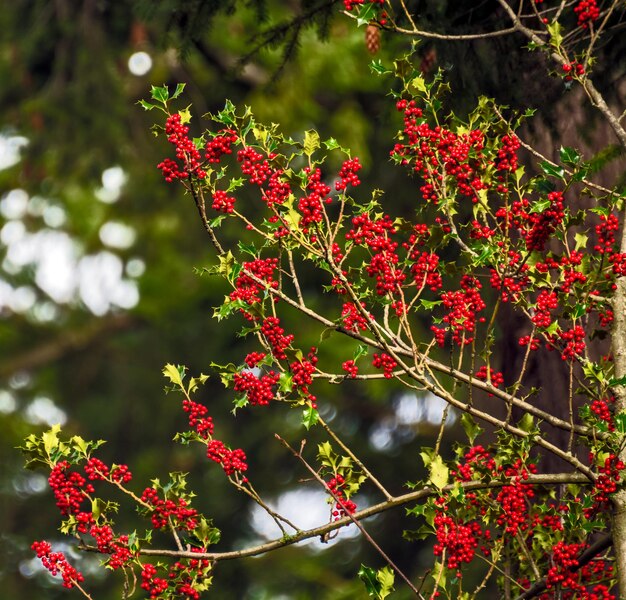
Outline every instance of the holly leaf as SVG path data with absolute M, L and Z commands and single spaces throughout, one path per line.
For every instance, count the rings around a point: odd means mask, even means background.
M 168 363 L 162 371 L 163 375 L 170 380 L 171 383 L 183 389 L 183 379 L 184 375 L 185 367 L 181 366 L 176 366 Z
M 44 446 L 46 452 L 49 456 L 59 445 L 58 433 L 62 430 L 60 424 L 54 424 L 51 429 L 47 431 L 42 434 L 42 438 Z
M 420 76 L 416 76 L 411 80 L 410 85 L 411 87 L 416 89 L 419 92 L 426 92 L 426 85 L 424 79 Z
M 158 86 L 151 86 L 151 95 L 152 99 L 156 100 L 165 104 L 166 104 L 169 98 L 169 92 L 167 86 L 156 87 Z
M 308 406 L 303 412 L 302 423 L 305 427 L 308 430 L 318 422 L 319 418 L 319 414 L 317 410 L 310 406 Z
M 190 394 L 196 391 L 199 385 L 203 384 L 209 379 L 209 375 L 201 374 L 199 377 L 191 378 L 188 388 L 187 392 Z
M 559 178 L 564 179 L 565 172 L 563 168 L 559 166 L 553 164 L 547 161 L 543 161 L 539 164 L 543 172 L 548 175 L 554 176 Z
M 468 438 L 470 444 L 473 444 L 476 437 L 482 433 L 483 429 L 478 425 L 473 417 L 467 413 L 463 413 L 461 417 L 461 423 L 464 430 Z
M 314 130 L 310 130 L 305 132 L 304 144 L 304 153 L 310 157 L 320 146 L 320 137 L 318 133 Z
M 430 464 L 430 472 L 429 481 L 438 489 L 442 489 L 448 482 L 449 474 L 449 470 L 443 461 L 442 456 L 436 455 L 432 460 Z
M 575 166 L 580 162 L 581 158 L 581 154 L 576 150 L 574 148 L 561 146 L 559 150 L 560 159 L 563 163 Z
M 555 21 L 548 24 L 547 29 L 550 35 L 550 42 L 553 46 L 558 48 L 561 44 L 563 39 L 561 32 L 561 27 L 559 21 Z
M 586 248 L 588 240 L 589 239 L 587 235 L 583 233 L 576 233 L 574 237 L 575 241 L 575 251 Z

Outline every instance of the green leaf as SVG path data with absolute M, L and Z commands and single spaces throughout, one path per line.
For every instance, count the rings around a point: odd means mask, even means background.
M 219 258 L 220 265 L 219 266 L 218 273 L 225 275 L 227 277 L 231 273 L 235 260 L 234 256 L 230 250 L 225 254 L 221 255 Z
M 366 566 L 362 564 L 359 570 L 358 575 L 361 580 L 364 584 L 367 592 L 370 597 L 380 598 L 379 591 L 381 586 L 376 577 L 376 571 L 372 568 Z
M 369 596 L 380 600 L 384 600 L 393 590 L 394 578 L 394 574 L 390 567 L 386 566 L 376 572 L 373 568 L 361 565 L 358 575 L 364 584 Z
M 439 587 L 445 590 L 447 583 L 447 574 L 446 569 L 444 565 L 441 561 L 437 561 L 434 565 L 431 574 L 432 577 Z
M 203 384 L 209 379 L 209 375 L 201 374 L 199 377 L 191 378 L 189 384 L 188 388 L 187 393 L 190 394 L 196 391 L 199 385 Z
M 420 299 L 420 303 L 422 307 L 428 310 L 431 310 L 442 303 L 443 302 L 439 300 L 435 301 L 429 301 L 422 299 Z
M 302 423 L 305 427 L 308 430 L 318 422 L 319 418 L 319 414 L 317 410 L 310 406 L 308 406 L 303 412 Z
M 304 153 L 310 157 L 320 146 L 320 137 L 318 133 L 314 130 L 310 130 L 305 132 L 304 144 Z
M 47 454 L 50 455 L 52 451 L 56 449 L 59 445 L 58 433 L 62 430 L 60 424 L 54 424 L 51 429 L 47 431 L 42 434 L 42 439 L 44 444 L 44 448 Z
M 574 166 L 578 165 L 581 159 L 581 154 L 576 150 L 574 148 L 561 146 L 559 150 L 560 159 L 563 163 L 568 164 Z
M 389 566 L 385 566 L 377 571 L 376 577 L 377 581 L 381 584 L 381 588 L 379 592 L 381 600 L 385 598 L 393 591 L 393 587 L 395 579 L 395 575 Z
M 87 452 L 89 445 L 81 436 L 75 435 L 71 439 L 72 444 L 77 451 L 82 454 L 85 455 Z
M 171 97 L 171 99 L 174 99 L 178 97 L 184 90 L 186 84 L 184 83 L 178 83 L 175 91 Z
M 170 380 L 170 382 L 184 390 L 183 385 L 183 379 L 185 367 L 180 366 L 176 366 L 168 363 L 162 371 L 163 375 Z
M 553 164 L 547 161 L 543 161 L 539 164 L 543 172 L 548 175 L 554 176 L 559 178 L 564 179 L 565 172 L 563 168 L 557 165 L 553 165 Z
M 337 459 L 337 455 L 333 452 L 331 444 L 328 441 L 318 445 L 318 454 L 317 458 L 323 465 L 334 469 Z
M 282 372 L 279 378 L 279 391 L 283 393 L 290 393 L 293 388 L 293 377 L 290 373 Z
M 138 102 L 144 109 L 148 111 L 158 107 L 155 105 L 143 99 Z
M 617 431 L 622 434 L 626 433 L 626 413 L 621 412 L 616 415 L 615 415 L 614 419 Z
M 357 19 L 357 25 L 358 27 L 369 24 L 371 21 L 377 17 L 377 11 L 376 6 L 372 3 L 367 3 L 369 4 L 363 5 L 358 9 Z
M 392 72 L 389 69 L 385 67 L 380 59 L 376 60 L 373 60 L 370 64 L 370 69 L 375 73 L 379 75 L 388 74 Z
M 478 425 L 473 417 L 467 413 L 463 413 L 461 417 L 461 423 L 470 443 L 473 444 L 476 437 L 482 433 L 483 429 Z
M 528 413 L 525 413 L 518 423 L 518 427 L 524 432 L 531 433 L 535 429 L 535 425 L 533 416 Z
M 151 86 L 151 95 L 152 99 L 156 100 L 165 104 L 166 104 L 169 98 L 169 94 L 168 87 L 166 86 L 159 87 L 155 86 Z
M 190 122 L 192 118 L 191 112 L 188 107 L 184 109 L 177 112 L 181 118 L 181 124 L 186 124 Z M 203 142 L 202 138 L 194 138 L 193 140 L 195 147 L 199 149 L 203 146 L 199 142 Z
M 361 344 L 359 345 L 358 345 L 353 354 L 353 359 L 355 362 L 361 357 L 367 355 L 369 350 L 368 346 Z
M 529 209 L 529 213 L 542 213 L 551 206 L 551 202 L 547 199 L 542 199 L 544 200 L 539 200 L 533 203 Z
M 430 464 L 430 472 L 429 481 L 438 489 L 442 489 L 448 482 L 449 474 L 449 470 L 447 466 L 440 455 L 436 455 Z
M 423 77 L 418 75 L 412 79 L 410 83 L 410 87 L 415 89 L 419 92 L 426 92 L 427 88 L 424 80 Z
M 558 21 L 553 21 L 555 22 L 550 23 L 546 26 L 548 31 L 550 35 L 550 44 L 553 46 L 558 48 L 561 44 L 563 39 L 561 32 L 561 27 Z
M 583 233 L 576 233 L 574 237 L 575 239 L 575 251 L 586 248 L 588 240 L 589 239 L 587 235 Z

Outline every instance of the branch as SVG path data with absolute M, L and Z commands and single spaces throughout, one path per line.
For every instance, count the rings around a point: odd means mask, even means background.
M 586 75 L 582 80 L 583 87 L 588 94 L 593 105 L 601 111 L 614 131 L 622 146 L 626 149 L 626 131 L 621 125 L 618 118 L 611 110 L 601 94 L 595 87 L 592 81 Z M 532 30 L 522 24 L 519 18 L 510 6 L 506 0 L 498 0 L 498 2 L 508 14 L 516 29 L 539 47 L 546 49 L 549 43 L 542 39 Z M 548 50 L 549 55 L 560 67 L 568 63 L 561 54 L 554 50 Z
M 575 565 L 569 568 L 570 572 L 574 573 L 587 564 L 594 558 L 610 547 L 613 543 L 612 536 L 607 534 L 596 541 L 580 555 Z M 547 588 L 547 579 L 545 577 L 536 582 L 527 590 L 516 598 L 516 600 L 527 600 L 536 597 Z
M 260 555 L 270 551 L 289 546 L 308 539 L 325 536 L 352 523 L 352 519 L 346 516 L 340 519 L 312 529 L 299 531 L 298 533 L 241 550 L 213 553 L 201 553 L 162 549 L 141 549 L 141 554 L 148 556 L 160 556 L 164 557 L 204 559 L 216 562 Z M 385 512 L 390 509 L 461 488 L 467 491 L 501 487 L 512 484 L 510 479 L 486 483 L 479 481 L 462 482 L 448 485 L 439 490 L 429 487 L 425 487 L 419 490 L 398 496 L 356 512 L 351 516 L 358 521 Z M 589 479 L 583 475 L 576 473 L 562 473 L 558 474 L 549 474 L 531 475 L 523 483 L 531 485 L 559 485 L 571 483 L 582 485 L 590 483 Z M 79 548 L 86 551 L 99 552 L 96 546 L 87 545 L 81 542 Z

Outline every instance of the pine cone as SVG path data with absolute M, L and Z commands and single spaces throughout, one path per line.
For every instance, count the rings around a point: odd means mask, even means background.
M 367 49 L 369 53 L 373 55 L 377 53 L 380 49 L 381 44 L 380 39 L 380 30 L 377 24 L 371 22 L 367 27 L 365 33 L 365 40 Z

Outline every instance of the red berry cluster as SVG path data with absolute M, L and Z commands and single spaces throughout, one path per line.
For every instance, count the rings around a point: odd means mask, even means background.
M 356 6 L 361 6 L 365 4 L 366 0 L 344 0 L 344 4 L 345 10 L 350 11 Z M 385 0 L 368 0 L 372 4 L 379 4 L 383 5 Z
M 506 533 L 516 535 L 519 530 L 526 531 L 528 527 L 528 507 L 535 494 L 532 486 L 524 483 L 528 478 L 530 473 L 537 473 L 536 465 L 530 464 L 526 468 L 520 458 L 515 463 L 504 470 L 504 476 L 511 478 L 511 485 L 504 485 L 496 497 L 496 501 L 501 511 L 496 523 L 504 527 Z
M 368 328 L 368 324 L 366 319 L 358 310 L 355 304 L 351 302 L 346 302 L 343 306 L 341 316 L 346 330 L 356 333 L 360 331 L 366 331 Z M 365 308 L 365 304 L 361 303 L 362 307 Z
M 374 368 L 383 369 L 384 377 L 390 380 L 393 376 L 393 370 L 397 367 L 397 363 L 395 359 L 389 355 L 384 352 L 380 354 L 374 353 L 372 364 Z
M 278 382 L 280 375 L 274 371 L 267 373 L 258 378 L 252 371 L 244 371 L 233 375 L 235 391 L 244 392 L 251 405 L 258 405 L 262 406 L 267 405 L 276 397 L 273 388 Z
M 128 564 L 133 557 L 133 553 L 129 550 L 128 543 L 129 539 L 127 535 L 122 535 L 117 538 L 115 538 L 112 528 L 108 525 L 98 526 L 94 525 L 90 530 L 90 534 L 95 538 L 98 551 L 104 554 L 110 554 L 110 557 L 106 565 L 115 570 L 121 568 Z
M 609 399 L 594 399 L 589 406 L 591 412 L 601 421 L 606 423 L 609 431 L 615 431 L 615 426 L 614 421 L 610 406 L 614 402 L 614 398 L 612 397 Z
M 63 581 L 63 586 L 69 589 L 73 588 L 76 584 L 84 581 L 83 575 L 70 565 L 62 552 L 53 552 L 50 543 L 43 541 L 35 541 L 30 547 L 41 561 L 43 566 L 54 576 L 61 574 Z
M 227 154 L 232 154 L 232 144 L 236 142 L 238 138 L 236 132 L 226 129 L 219 132 L 207 142 L 205 149 L 206 153 L 205 156 L 209 163 L 219 163 L 223 155 Z
M 519 338 L 519 345 L 524 347 L 529 345 L 531 350 L 534 351 L 539 349 L 541 342 L 540 338 L 528 335 L 527 336 L 523 336 Z
M 335 183 L 335 189 L 339 191 L 344 191 L 348 185 L 352 185 L 354 187 L 360 185 L 360 181 L 356 173 L 363 168 L 357 156 L 355 158 L 346 160 L 342 166 L 339 175 L 340 180 Z
M 389 237 L 396 234 L 396 229 L 388 214 L 372 221 L 368 212 L 353 217 L 351 230 L 347 232 L 346 239 L 351 240 L 357 245 L 367 245 L 373 253 L 370 262 L 365 266 L 369 276 L 376 278 L 376 289 L 378 296 L 396 292 L 406 277 L 401 268 L 397 268 L 399 258 L 396 252 L 398 244 Z
M 292 376 L 293 386 L 294 390 L 299 390 L 302 395 L 310 400 L 314 408 L 316 407 L 315 403 L 316 399 L 309 391 L 309 387 L 312 383 L 312 376 L 315 371 L 318 360 L 316 355 L 317 349 L 313 346 L 305 359 L 299 360 L 292 362 L 289 366 Z
M 193 141 L 188 137 L 189 127 L 182 124 L 180 114 L 176 114 L 170 115 L 166 121 L 165 131 L 168 136 L 168 140 L 175 148 L 176 157 L 182 164 L 181 168 L 178 163 L 170 159 L 166 159 L 157 166 L 162 172 L 167 182 L 171 182 L 177 179 L 188 179 L 192 174 L 199 179 L 205 179 L 206 173 L 201 166 L 201 156 Z
M 249 183 L 260 185 L 266 181 L 271 174 L 272 170 L 268 162 L 261 154 L 251 147 L 247 147 L 238 151 L 237 158 L 238 162 L 241 163 L 241 169 L 242 173 L 249 176 Z M 268 158 L 274 158 L 271 154 Z
M 600 14 L 600 10 L 597 4 L 597 0 L 581 0 L 574 8 L 574 12 L 576 13 L 578 20 L 578 26 L 584 29 L 588 29 L 593 22 L 599 18 Z
M 439 259 L 438 255 L 434 253 L 415 251 L 409 254 L 409 259 L 415 261 L 411 268 L 411 272 L 415 279 L 415 282 L 418 287 L 427 286 L 431 291 L 436 292 L 443 286 L 442 278 L 438 271 Z
M 176 598 L 182 598 L 196 600 L 200 599 L 200 594 L 197 583 L 206 580 L 212 567 L 210 561 L 203 559 L 188 559 L 185 563 L 178 561 L 173 564 L 169 574 L 169 579 L 176 582 Z M 205 548 L 191 548 L 191 552 L 206 552 Z M 204 590 L 204 587 L 199 588 Z
M 251 369 L 253 369 L 260 362 L 266 357 L 266 354 L 262 352 L 250 352 L 244 360 L 245 364 Z
M 355 378 L 358 374 L 359 369 L 354 360 L 349 360 L 342 363 L 342 368 L 347 374 L 347 378 Z
M 87 494 L 93 493 L 94 489 L 92 485 L 87 483 L 86 479 L 79 473 L 75 471 L 70 471 L 70 465 L 68 461 L 61 461 L 56 464 L 52 470 L 48 480 L 49 486 L 53 490 L 57 506 L 60 510 L 63 516 L 80 513 L 80 504 L 87 498 Z
M 105 480 L 109 475 L 109 468 L 104 462 L 97 458 L 93 457 L 89 458 L 84 468 L 86 474 L 89 480 L 93 481 L 100 480 Z
M 159 492 L 154 488 L 150 487 L 145 489 L 141 497 L 141 501 L 152 507 L 151 514 L 151 520 L 154 529 L 163 529 L 167 528 L 171 518 L 176 528 L 188 531 L 192 531 L 198 526 L 198 514 L 196 510 L 188 507 L 187 501 L 181 497 L 175 500 L 159 498 Z
M 497 153 L 496 169 L 499 171 L 515 172 L 518 167 L 518 158 L 517 153 L 521 145 L 519 140 L 516 135 L 513 134 L 509 135 L 504 135 L 501 139 L 501 146 Z
M 263 198 L 269 208 L 271 208 L 274 204 L 282 205 L 288 198 L 291 194 L 291 189 L 289 183 L 284 180 L 283 171 L 282 169 L 276 169 L 271 174 L 268 181 L 267 188 L 263 190 Z
M 499 291 L 502 302 L 517 301 L 520 295 L 530 284 L 530 279 L 527 273 L 530 267 L 524 263 L 520 253 L 510 249 L 506 254 L 507 264 L 501 275 L 496 269 L 491 269 L 490 284 L 492 288 Z M 515 273 L 513 276 L 507 273 Z
M 328 195 L 332 189 L 329 186 L 321 181 L 321 170 L 318 168 L 312 170 L 308 167 L 303 170 L 308 177 L 307 188 L 312 193 L 300 199 L 298 203 L 298 209 L 301 215 L 300 225 L 304 233 L 308 233 L 308 226 L 312 223 L 320 223 L 323 219 L 323 203 L 329 204 L 331 199 Z
M 595 227 L 595 231 L 598 238 L 597 244 L 593 247 L 595 251 L 601 254 L 610 254 L 614 252 L 615 240 L 615 236 L 619 229 L 619 223 L 618 219 L 613 213 L 607 216 L 601 214 L 600 219 L 601 223 Z
M 585 331 L 583 327 L 578 324 L 571 329 L 566 331 L 561 331 L 557 334 L 561 341 L 561 343 L 565 342 L 565 346 L 562 351 L 561 356 L 562 360 L 574 359 L 576 357 L 582 355 L 586 346 L 585 341 Z
M 235 282 L 235 289 L 229 296 L 231 300 L 240 300 L 249 305 L 253 305 L 261 302 L 261 297 L 267 288 L 262 284 L 254 280 L 252 276 L 265 282 L 270 288 L 277 289 L 279 284 L 274 278 L 274 273 L 278 265 L 278 258 L 268 258 L 266 259 L 256 259 L 253 261 L 243 263 L 243 268 L 240 272 Z M 251 320 L 254 318 L 247 311 L 243 311 L 245 316 Z
M 562 588 L 576 589 L 579 585 L 577 581 L 579 576 L 570 570 L 578 566 L 578 557 L 585 545 L 576 543 L 568 544 L 563 541 L 559 541 L 552 549 L 552 560 L 553 566 L 548 571 L 546 581 L 546 585 L 548 589 L 552 588 L 560 584 Z
M 156 577 L 157 569 L 154 565 L 147 563 L 143 565 L 143 568 L 141 574 L 142 582 L 141 587 L 149 593 L 151 599 L 156 599 L 168 589 L 168 582 L 165 578 Z
M 537 299 L 535 307 L 535 313 L 530 320 L 538 327 L 543 328 L 548 328 L 552 322 L 552 318 L 551 311 L 558 308 L 558 298 L 555 292 L 546 290 L 542 290 Z
M 443 317 L 443 321 L 451 327 L 453 341 L 459 345 L 472 344 L 477 320 L 484 323 L 484 317 L 477 318 L 477 313 L 483 310 L 486 306 L 480 295 L 481 283 L 474 277 L 465 274 L 460 282 L 461 290 L 441 293 L 442 304 L 450 311 Z M 441 339 L 440 330 L 436 328 L 431 328 L 435 333 L 438 344 Z M 471 334 L 464 337 L 464 333 Z
M 434 556 L 441 556 L 446 551 L 446 566 L 450 569 L 458 569 L 464 563 L 470 563 L 473 559 L 479 543 L 479 538 L 482 532 L 479 524 L 475 521 L 465 524 L 457 521 L 450 516 L 443 512 L 437 512 L 434 518 L 434 524 L 436 531 L 437 542 L 434 547 Z M 460 576 L 459 572 L 456 576 Z
M 451 474 L 459 481 L 471 481 L 476 470 L 492 475 L 496 473 L 496 465 L 495 461 L 489 452 L 481 445 L 476 445 L 469 449 L 464 456 L 464 462 L 460 463 L 456 468 L 451 470 Z
M 613 323 L 614 319 L 614 314 L 611 309 L 607 309 L 598 313 L 599 322 L 602 327 L 609 327 Z
M 335 505 L 332 514 L 334 520 L 337 520 L 349 514 L 353 514 L 356 510 L 357 506 L 353 501 L 346 499 L 345 493 L 346 483 L 344 477 L 338 473 L 335 477 L 331 478 L 327 484 L 328 489 L 335 501 Z
M 562 65 L 562 69 L 565 75 L 565 81 L 571 81 L 573 78 L 573 74 L 579 77 L 584 75 L 585 71 L 584 66 L 580 63 L 575 62 L 571 63 Z
M 551 205 L 541 213 L 534 212 L 528 215 L 528 224 L 529 228 L 525 235 L 526 246 L 528 250 L 534 250 L 543 251 L 548 240 L 563 220 L 565 215 L 563 201 L 563 196 L 562 192 L 555 191 L 548 194 L 548 199 Z
M 75 517 L 77 524 L 76 528 L 78 532 L 83 533 L 87 533 L 91 525 L 95 522 L 93 516 L 92 512 L 83 512 L 81 511 L 75 515 Z
M 294 338 L 293 334 L 285 335 L 284 329 L 280 325 L 280 320 L 276 317 L 267 317 L 263 322 L 260 330 L 262 335 L 265 337 L 272 350 L 272 354 L 276 359 L 281 360 L 286 358 L 285 349 L 289 347 Z
M 218 212 L 222 212 L 226 214 L 231 214 L 234 210 L 234 206 L 236 199 L 232 196 L 228 196 L 227 192 L 220 190 L 215 190 L 213 193 L 213 197 L 212 208 Z
M 396 109 L 404 113 L 404 125 L 403 134 L 407 141 L 403 144 L 397 143 L 390 154 L 403 165 L 413 164 L 413 170 L 421 175 L 425 182 L 420 189 L 424 199 L 437 205 L 444 176 L 446 178 L 446 186 L 449 190 L 454 184 L 460 195 L 471 198 L 474 203 L 478 201 L 477 191 L 489 188 L 482 180 L 482 152 L 484 145 L 484 133 L 476 129 L 468 133 L 458 134 L 439 126 L 431 128 L 414 101 L 401 100 L 396 103 Z
M 610 454 L 606 458 L 603 466 L 597 467 L 600 474 L 595 481 L 593 497 L 594 504 L 592 508 L 584 510 L 585 516 L 590 519 L 597 511 L 605 509 L 609 506 L 610 496 L 617 491 L 618 485 L 621 479 L 620 472 L 626 468 L 626 465 L 614 454 Z M 594 461 L 595 455 L 590 452 L 590 462 Z
M 488 226 L 486 225 L 482 225 L 478 220 L 473 220 L 470 224 L 471 229 L 470 234 L 470 238 L 475 240 L 486 239 L 491 239 L 495 235 L 496 231 Z
M 244 473 L 248 468 L 245 452 L 241 449 L 229 450 L 222 441 L 216 440 L 211 440 L 207 446 L 207 457 L 216 462 L 222 465 L 222 467 L 227 476 L 231 476 L 235 473 Z M 244 482 L 247 480 L 244 477 Z
M 213 434 L 214 426 L 212 417 L 208 416 L 208 410 L 205 406 L 185 398 L 182 403 L 183 409 L 189 416 L 189 427 L 196 430 L 199 436 L 204 439 L 208 439 Z
M 490 383 L 496 388 L 504 384 L 504 378 L 502 372 L 496 372 L 487 368 L 487 366 L 481 366 L 479 370 L 476 373 L 476 378 L 481 380 L 486 381 L 490 378 Z

